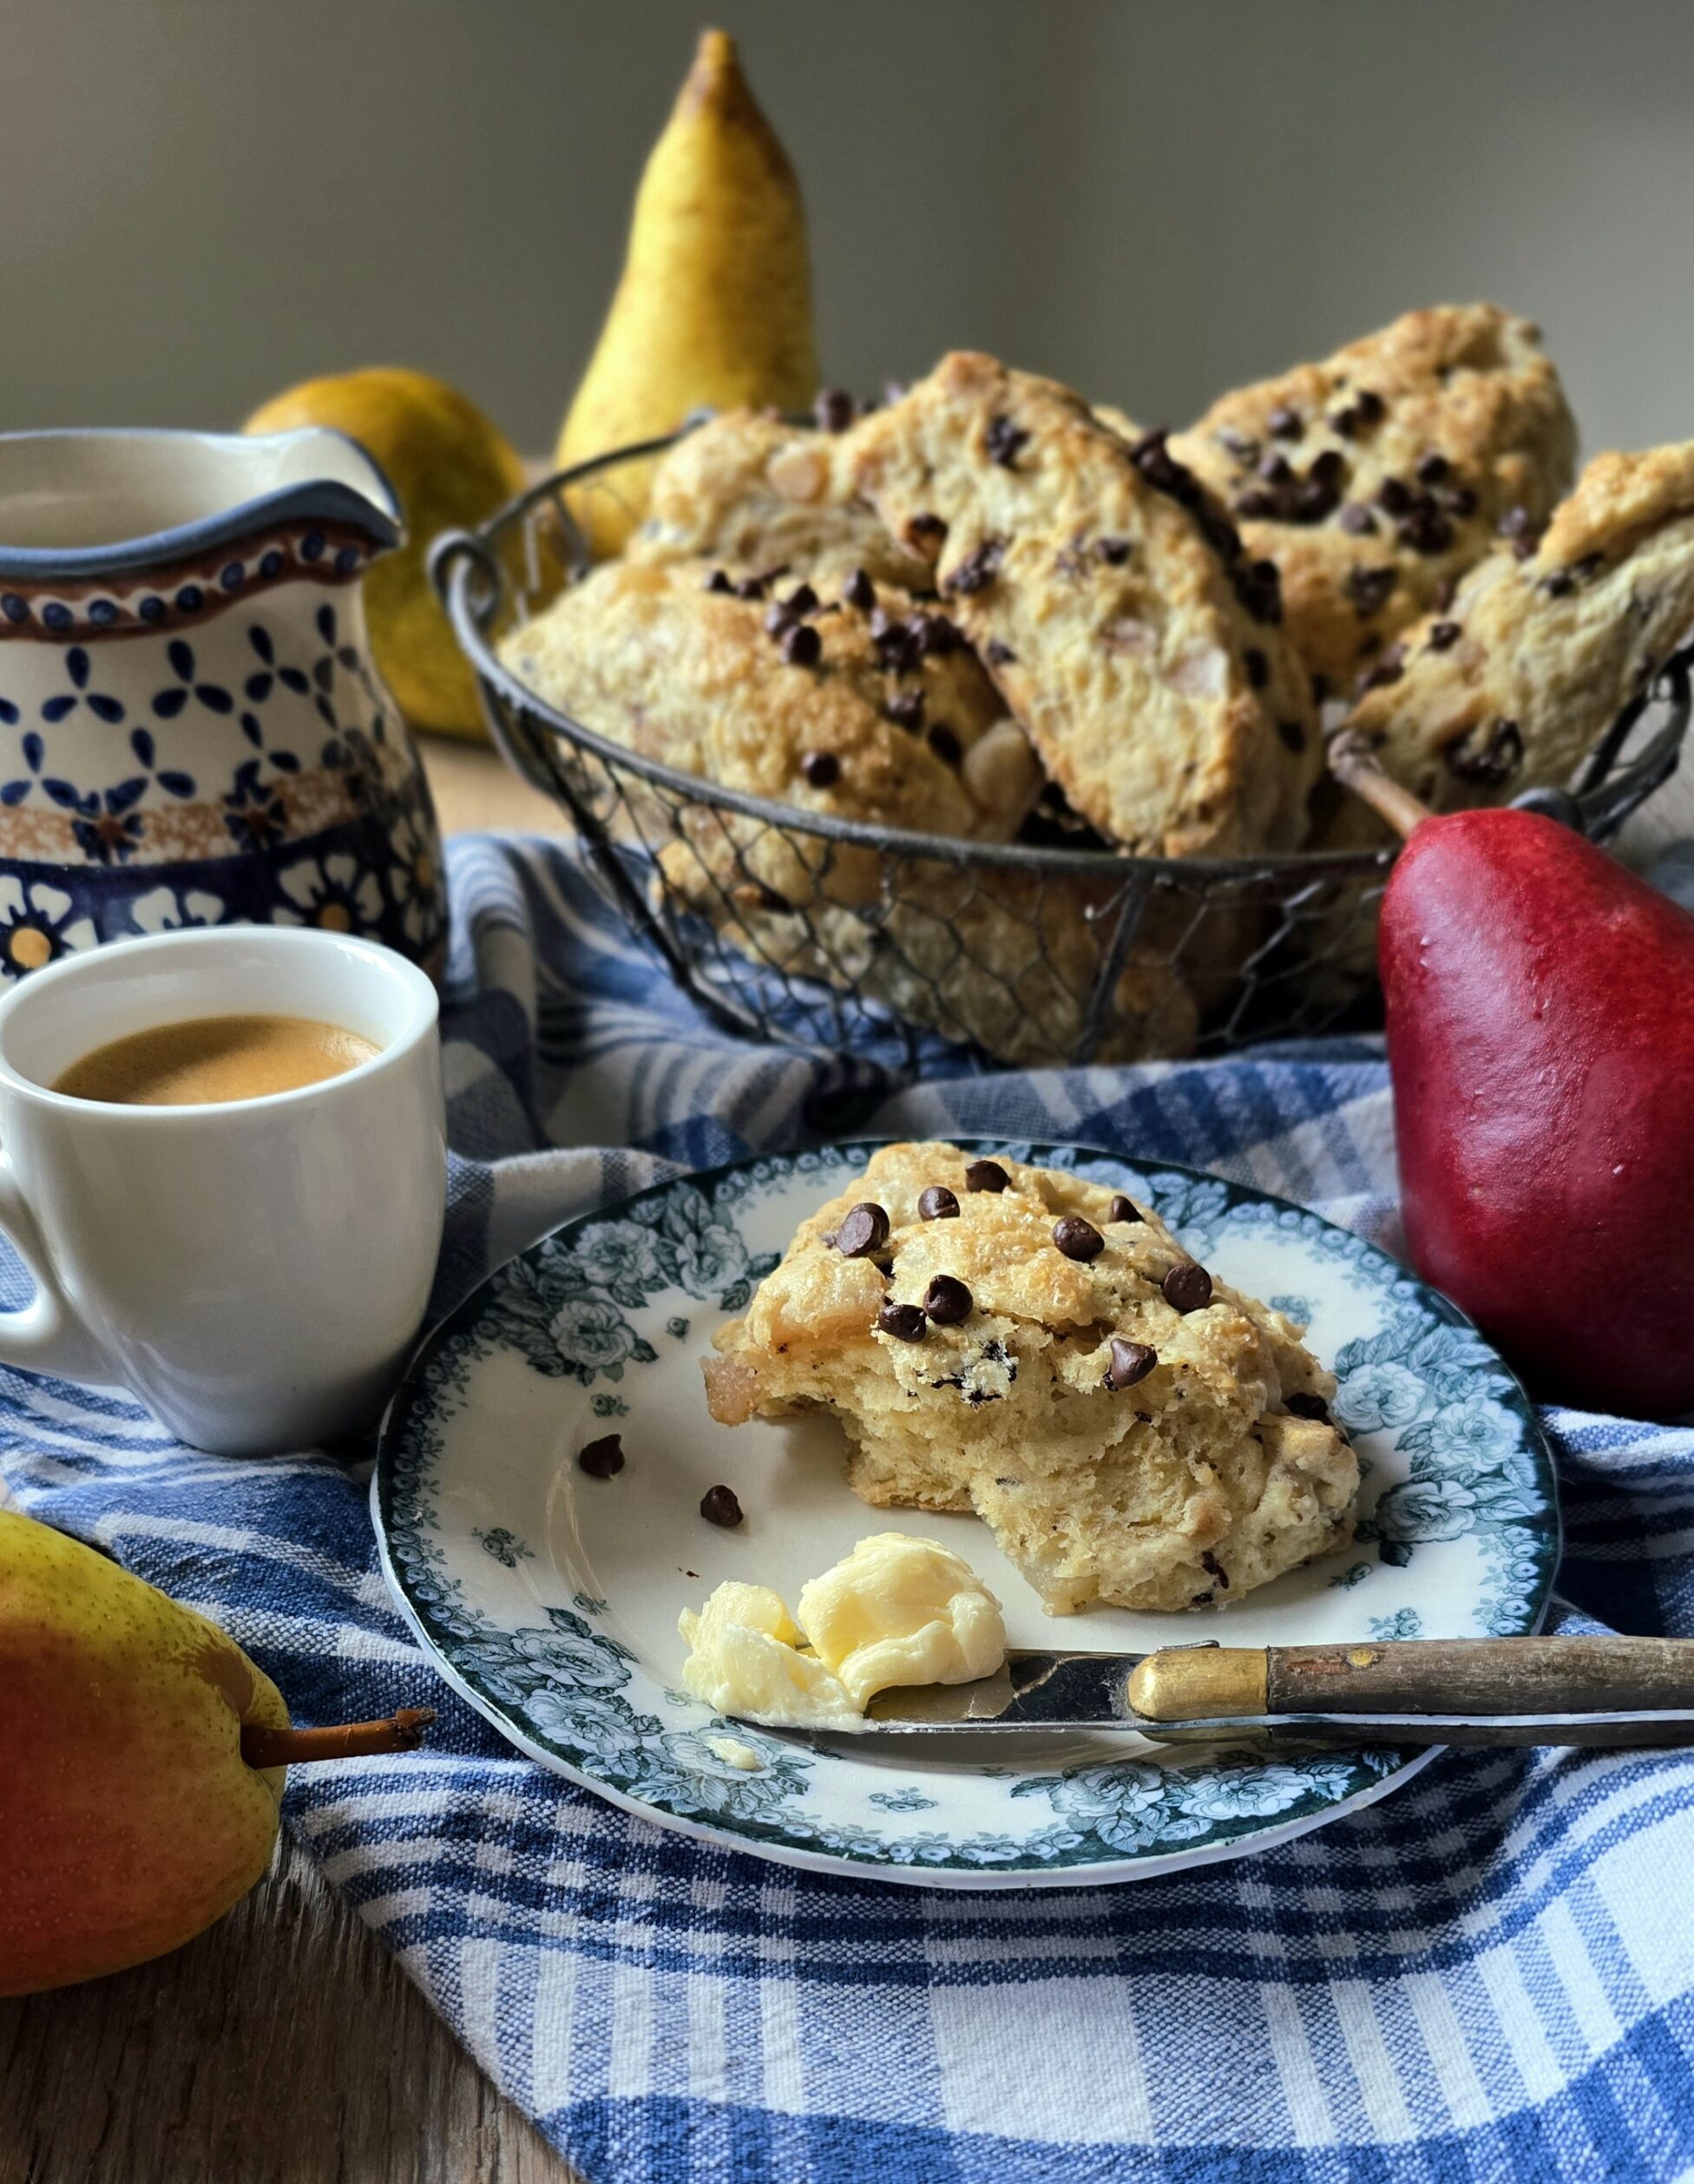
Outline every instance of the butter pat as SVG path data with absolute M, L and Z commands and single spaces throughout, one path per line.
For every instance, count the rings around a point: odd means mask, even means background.
M 718 1587 L 698 1614 L 685 1610 L 678 1627 L 691 1649 L 682 1674 L 686 1688 L 720 1713 L 777 1727 L 862 1730 L 865 1704 L 877 1691 L 891 1686 L 971 1682 L 996 1672 L 1004 1660 L 1006 1639 L 1000 1604 L 962 1560 L 932 1541 L 890 1532 L 866 1538 L 844 1560 L 802 1588 L 797 1622 L 779 1596 L 769 1588 L 730 1582 Z
M 1006 1632 L 999 1603 L 960 1558 L 928 1539 L 889 1531 L 863 1539 L 848 1558 L 803 1587 L 796 1617 L 816 1656 L 835 1674 L 861 1713 L 874 1693 L 889 1687 L 969 1682 L 995 1673 L 1005 1660 Z

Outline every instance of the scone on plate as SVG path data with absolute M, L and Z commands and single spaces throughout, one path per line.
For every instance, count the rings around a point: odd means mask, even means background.
M 837 586 L 859 567 L 878 582 L 917 591 L 929 583 L 928 562 L 898 546 L 875 510 L 855 494 L 839 436 L 788 423 L 765 413 L 739 409 L 693 430 L 663 456 L 654 470 L 647 515 L 628 542 L 626 557 L 640 563 L 704 559 L 739 573 L 779 570 L 817 586 Z
M 634 797 L 621 823 L 685 900 L 758 963 L 884 1001 L 900 1014 L 1019 1064 L 1065 1059 L 1080 1035 L 1108 934 L 1115 891 L 1109 884 L 1041 884 L 1017 869 L 962 869 L 930 857 L 895 863 L 889 829 L 996 843 L 1010 840 L 1040 790 L 1042 777 L 1026 739 L 949 615 L 857 570 L 831 592 L 795 577 L 754 582 L 707 561 L 605 564 L 501 642 L 504 663 L 548 703 L 609 740 L 722 787 L 883 830 L 871 842 L 829 841 L 695 802 L 673 810 L 653 795 Z M 1151 952 L 1132 949 L 1117 978 L 1115 1016 L 1100 1050 L 1103 1059 L 1180 1052 L 1193 1041 L 1198 1011 L 1185 982 Z
M 849 1439 L 848 1481 L 870 1504 L 976 1511 L 1053 1613 L 1068 1613 L 1097 1601 L 1140 1610 L 1225 1604 L 1350 1538 L 1359 1479 L 1356 1456 L 1328 1418 L 1335 1384 L 1283 1315 L 1234 1290 L 1193 1262 L 1152 1210 L 1068 1172 L 978 1158 L 942 1142 L 883 1147 L 858 1178 L 801 1226 L 787 1252 L 704 1364 L 711 1411 L 723 1423 L 822 1409 L 839 1418 Z
M 1330 357 L 1224 396 L 1191 429 L 1172 439 L 1172 451 L 1227 503 L 1251 555 L 1269 557 L 1280 572 L 1288 633 L 1326 694 L 1344 699 L 1398 632 L 1439 602 L 1446 588 L 1490 549 L 1497 536 L 1534 537 L 1572 477 L 1576 431 L 1558 378 L 1533 325 L 1490 305 L 1417 310 Z
M 1564 785 L 1625 705 L 1642 692 L 1677 647 L 1694 637 L 1694 443 L 1595 457 L 1538 541 L 1494 552 L 1464 580 L 1449 605 L 1407 630 L 1348 722 L 1391 776 L 1437 812 L 1507 801 L 1532 786 Z M 1339 797 L 1320 846 L 1352 847 L 1392 838 L 1384 823 L 1356 798 Z
M 1244 554 L 1231 521 L 1154 435 L 1132 448 L 1068 389 L 974 353 L 955 353 L 891 407 L 866 417 L 845 436 L 852 482 L 903 546 L 931 561 L 948 613 L 961 623 L 1071 805 L 1111 840 L 1146 856 L 1225 856 L 1299 844 L 1320 756 L 1306 675 L 1283 634 L 1275 570 Z

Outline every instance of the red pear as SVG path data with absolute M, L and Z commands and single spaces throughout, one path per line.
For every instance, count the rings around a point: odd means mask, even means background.
M 1417 1270 L 1470 1314 L 1538 1393 L 1625 1414 L 1664 1417 L 1694 1409 L 1694 917 L 1566 827 L 1527 811 L 1491 808 L 1423 820 L 1395 862 L 1382 908 L 1380 949 L 1406 1238 Z

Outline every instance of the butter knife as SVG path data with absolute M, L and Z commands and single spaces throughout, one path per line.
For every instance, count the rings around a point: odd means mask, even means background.
M 1158 1741 L 1268 1741 L 1274 1743 L 1667 1746 L 1694 1742 L 1694 1640 L 1573 1636 L 1467 1641 L 1426 1640 L 1259 1648 L 1226 1647 L 1212 1641 L 1136 1654 L 1011 1650 L 1000 1673 L 973 1683 L 890 1689 L 876 1695 L 866 1711 L 872 1728 L 904 1736 L 1076 1729 L 1135 1731 Z

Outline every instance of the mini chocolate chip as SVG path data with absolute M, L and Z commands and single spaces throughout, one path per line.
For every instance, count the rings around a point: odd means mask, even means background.
M 1397 573 L 1394 567 L 1369 567 L 1356 564 L 1349 572 L 1343 587 L 1360 620 L 1366 620 L 1382 609 L 1395 588 Z
M 1350 439 L 1356 437 L 1363 427 L 1363 416 L 1356 404 L 1349 403 L 1331 413 L 1326 421 L 1331 429 L 1341 436 Z
M 1330 678 L 1321 672 L 1313 672 L 1310 679 L 1310 694 L 1314 706 L 1322 707 L 1330 695 Z
M 1331 1415 L 1329 1405 L 1322 1396 L 1311 1393 L 1296 1392 L 1284 1397 L 1285 1408 L 1292 1415 L 1327 1424 L 1330 1422 Z
M 1443 620 L 1432 625 L 1428 633 L 1427 650 L 1442 653 L 1457 642 L 1462 634 L 1461 626 L 1455 621 Z
M 1390 475 L 1382 481 L 1375 497 L 1378 505 L 1391 515 L 1400 515 L 1413 506 L 1413 490 L 1401 479 Z
M 1283 504 L 1279 496 L 1267 490 L 1255 488 L 1240 493 L 1230 503 L 1232 512 L 1244 521 L 1276 518 L 1281 512 Z
M 1123 537 L 1107 536 L 1100 538 L 1096 543 L 1095 550 L 1100 561 L 1109 566 L 1120 567 L 1127 562 L 1133 551 L 1132 541 Z
M 710 1487 L 699 1503 L 699 1513 L 706 1521 L 724 1528 L 734 1528 L 743 1522 L 743 1512 L 737 1496 L 727 1486 L 719 1484 Z
M 950 594 L 969 596 L 991 587 L 998 577 L 1000 563 L 1005 551 L 1006 541 L 995 535 L 984 540 L 953 567 L 942 587 Z
M 794 619 L 785 603 L 773 602 L 767 609 L 764 620 L 764 627 L 771 636 L 780 639 L 793 626 Z
M 791 591 L 784 604 L 789 613 L 798 618 L 809 614 L 817 608 L 819 602 L 817 595 L 811 585 L 803 581 Z
M 1212 1292 L 1211 1276 L 1204 1267 L 1194 1262 L 1182 1262 L 1172 1267 L 1165 1275 L 1160 1286 L 1165 1300 L 1179 1314 L 1186 1315 L 1205 1307 L 1210 1301 Z
M 1439 484 L 1448 479 L 1451 473 L 1451 465 L 1448 458 L 1438 451 L 1431 450 L 1422 456 L 1415 467 L 1415 475 L 1420 483 L 1427 486 Z
M 962 633 L 950 619 L 942 613 L 916 613 L 908 620 L 908 627 L 921 657 L 940 657 L 957 651 L 964 643 Z
M 1341 528 L 1351 535 L 1361 535 L 1374 534 L 1376 523 L 1369 508 L 1360 502 L 1349 502 L 1341 508 L 1338 519 Z
M 1230 1580 L 1221 1563 L 1213 1551 L 1209 1549 L 1202 1552 L 1200 1558 L 1202 1567 L 1219 1588 L 1225 1590 L 1229 1588 Z
M 1458 777 L 1487 786 L 1501 786 L 1520 765 L 1525 752 L 1522 736 L 1516 720 L 1502 717 L 1494 722 L 1485 744 L 1472 749 L 1475 729 L 1472 729 L 1447 749 L 1445 755 L 1448 770 Z
M 1290 751 L 1297 754 L 1303 753 L 1306 747 L 1306 733 L 1303 725 L 1297 720 L 1280 719 L 1276 723 L 1278 736 Z
M 1296 474 L 1286 456 L 1278 450 L 1273 449 L 1266 454 L 1257 465 L 1257 475 L 1268 484 L 1279 485 L 1290 483 L 1294 480 Z
M 1249 647 L 1243 653 L 1243 663 L 1250 686 L 1256 690 L 1264 689 L 1270 679 L 1270 666 L 1265 654 L 1256 647 Z
M 1104 1376 L 1104 1383 L 1107 1388 L 1116 1392 L 1130 1387 L 1146 1377 L 1158 1363 L 1157 1354 L 1151 1346 L 1114 1336 L 1110 1344 L 1110 1361 Z
M 971 1162 L 965 1171 L 964 1181 L 968 1192 L 1001 1193 L 1008 1188 L 1010 1181 L 1008 1172 L 1001 1164 L 991 1159 L 982 1159 Z
M 1340 502 L 1340 489 L 1338 485 L 1313 479 L 1301 487 L 1296 495 L 1292 510 L 1294 520 L 1306 524 L 1323 521 L 1335 511 Z
M 986 647 L 986 657 L 991 664 L 1001 666 L 1015 663 L 1018 656 L 1013 649 L 997 639 L 989 640 Z
M 1121 1193 L 1113 1196 L 1108 1211 L 1108 1220 L 1112 1223 L 1137 1223 L 1144 1221 L 1146 1217 L 1131 1198 Z
M 869 626 L 872 639 L 881 665 L 896 672 L 905 672 L 916 666 L 916 651 L 910 629 L 905 621 L 891 617 L 880 606 L 870 614 Z
M 873 1202 L 859 1202 L 850 1208 L 837 1228 L 837 1248 L 847 1257 L 866 1256 L 881 1249 L 887 1240 L 890 1227 L 888 1213 L 883 1207 Z
M 949 527 L 943 519 L 932 513 L 922 512 L 914 515 L 907 528 L 909 539 L 916 546 L 921 542 L 923 549 L 932 547 L 937 554 L 947 536 Z
M 950 765 L 958 765 L 963 755 L 962 744 L 955 731 L 944 723 L 938 723 L 929 728 L 927 738 L 929 747 L 942 762 Z
M 713 569 L 703 587 L 709 593 L 733 595 L 737 587 L 723 569 Z
M 989 423 L 985 437 L 985 444 L 990 459 L 998 465 L 1009 469 L 1014 467 L 1017 456 L 1031 437 L 1029 432 L 1018 425 L 1008 416 L 997 416 Z
M 1355 397 L 1355 405 L 1360 411 L 1362 422 L 1369 426 L 1379 423 L 1386 413 L 1386 404 L 1382 397 L 1372 390 L 1361 388 Z
M 1433 503 L 1426 500 L 1425 504 L 1415 507 L 1397 525 L 1397 535 L 1402 543 L 1422 554 L 1431 554 L 1444 552 L 1453 542 L 1454 533 L 1451 522 Z
M 738 580 L 733 587 L 736 595 L 745 600 L 761 600 L 765 596 L 765 580 L 758 576 L 749 576 Z
M 580 1469 L 591 1477 L 603 1479 L 614 1476 L 621 1471 L 626 1462 L 619 1433 L 613 1433 L 586 1444 L 578 1453 L 577 1462 Z
M 929 1327 L 923 1308 L 916 1305 L 887 1300 L 880 1307 L 876 1325 L 878 1330 L 903 1341 L 916 1342 L 925 1339 Z
M 1567 570 L 1554 570 L 1544 580 L 1542 587 L 1548 597 L 1554 598 L 1565 596 L 1574 588 L 1574 580 Z
M 825 751 L 811 751 L 804 754 L 800 762 L 801 771 L 807 783 L 815 788 L 823 789 L 831 786 L 839 779 L 841 770 L 839 759 L 835 753 Z
M 1073 1260 L 1085 1262 L 1092 1260 L 1105 1248 L 1105 1238 L 1093 1224 L 1080 1216 L 1069 1215 L 1061 1218 L 1053 1229 L 1053 1241 L 1061 1254 Z
M 946 1186 L 932 1185 L 925 1188 L 920 1195 L 917 1203 L 920 1216 L 925 1221 L 958 1217 L 960 1210 L 958 1200 L 955 1193 Z
M 856 406 L 852 397 L 842 389 L 830 389 L 820 391 L 814 403 L 814 418 L 820 428 L 832 434 L 843 433 L 853 423 Z
M 1331 449 L 1321 452 L 1310 464 L 1307 475 L 1310 481 L 1326 486 L 1338 487 L 1345 482 L 1348 473 L 1347 460 L 1340 451 Z
M 875 586 L 868 573 L 863 567 L 853 570 L 844 585 L 842 596 L 846 604 L 862 612 L 870 613 L 877 605 L 877 594 Z
M 940 1325 L 955 1325 L 967 1319 L 973 1308 L 972 1294 L 963 1282 L 948 1275 L 939 1275 L 931 1281 L 925 1294 L 923 1308 L 931 1322 Z
M 882 710 L 889 721 L 915 734 L 923 725 L 925 709 L 925 697 L 922 691 L 896 692 L 886 700 Z
M 809 667 L 816 665 L 820 658 L 822 650 L 821 638 L 816 627 L 808 624 L 801 624 L 790 628 L 781 640 L 781 651 L 785 663 L 802 667 Z
M 1280 405 L 1272 410 L 1267 420 L 1268 430 L 1276 437 L 1296 441 L 1303 435 L 1303 424 L 1298 411 L 1290 405 Z

